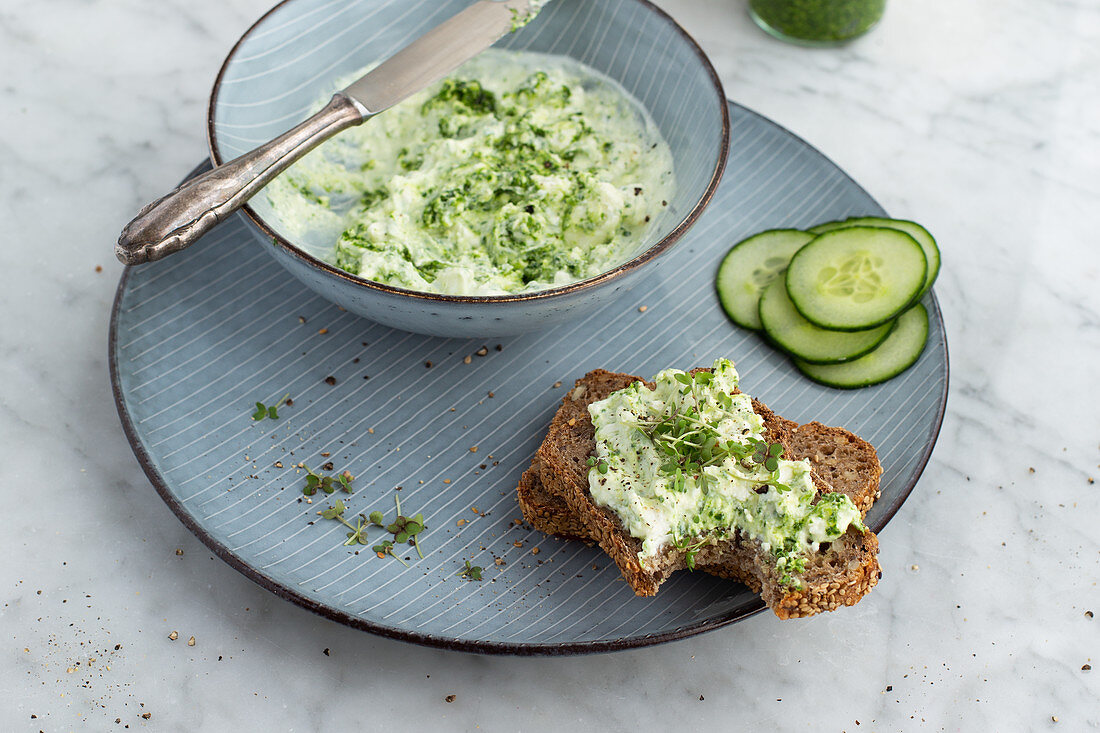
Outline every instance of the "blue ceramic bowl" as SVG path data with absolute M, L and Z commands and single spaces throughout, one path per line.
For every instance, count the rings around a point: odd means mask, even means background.
M 607 304 L 637 283 L 695 222 L 713 195 L 724 169 L 729 143 L 729 115 L 720 80 L 700 48 L 669 16 L 646 0 L 553 0 L 529 26 L 499 41 L 497 47 L 570 56 L 616 80 L 646 107 L 671 147 L 678 187 L 653 238 L 632 259 L 596 277 L 552 289 L 508 296 L 453 296 L 413 291 L 377 283 L 349 274 L 313 256 L 279 233 L 278 219 L 262 194 L 241 210 L 251 230 L 279 262 L 310 289 L 354 313 L 389 326 L 420 333 L 459 337 L 508 335 L 538 330 L 588 313 Z M 255 23 L 235 45 L 220 70 L 212 92 L 208 116 L 208 138 L 213 161 L 218 165 L 260 145 L 305 118 L 320 94 L 333 80 L 384 58 L 469 4 L 469 0 L 284 0 Z

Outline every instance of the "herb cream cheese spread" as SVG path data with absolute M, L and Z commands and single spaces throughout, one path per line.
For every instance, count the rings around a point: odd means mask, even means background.
M 283 234 L 314 252 L 331 242 L 321 257 L 350 272 L 373 281 L 413 290 L 460 295 L 499 295 L 543 289 L 590 277 L 610 269 L 635 255 L 667 205 L 675 186 L 670 149 L 643 108 L 621 86 L 575 61 L 541 54 L 490 50 L 470 61 L 451 76 L 371 120 L 328 141 L 272 182 L 266 192 Z
M 529 23 L 538 15 L 541 10 L 550 0 L 529 0 L 526 12 L 522 12 L 514 9 L 511 11 L 512 17 L 511 32 L 515 32 Z
M 820 543 L 836 540 L 852 525 L 865 530 L 859 511 L 848 497 L 836 492 L 817 496 L 808 461 L 781 459 L 782 446 L 763 441 L 763 420 L 754 412 L 749 395 L 735 393 L 739 378 L 730 360 L 717 359 L 711 372 L 687 373 L 670 368 L 655 376 L 655 390 L 637 382 L 588 407 L 595 427 L 596 453 L 590 461 L 589 483 L 594 502 L 615 512 L 631 536 L 642 540 L 641 561 L 654 558 L 670 546 L 687 550 L 687 564 L 693 568 L 694 552 L 706 544 L 732 537 L 736 531 L 757 541 L 774 555 L 783 585 L 800 585 L 796 576 L 804 570 L 805 554 L 817 550 Z

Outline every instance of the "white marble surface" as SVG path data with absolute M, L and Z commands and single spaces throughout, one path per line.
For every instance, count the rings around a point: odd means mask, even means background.
M 945 264 L 937 287 L 949 334 L 952 385 L 947 416 L 931 463 L 909 501 L 882 535 L 883 582 L 860 606 L 802 622 L 780 622 L 768 614 L 687 641 L 618 654 L 562 659 L 487 658 L 416 647 L 349 630 L 271 596 L 205 551 L 156 497 L 130 452 L 115 414 L 106 373 L 108 311 L 121 268 L 110 253 L 117 232 L 142 203 L 167 189 L 204 156 L 204 112 L 209 86 L 226 51 L 269 0 L 46 0 L 0 4 L 0 309 L 0 489 L 4 497 L 0 624 L 0 730 L 342 730 L 381 726 L 406 710 L 416 730 L 697 730 L 1094 730 L 1100 727 L 1100 669 L 1100 620 L 1100 540 L 1100 415 L 1100 5 L 1094 0 L 892 0 L 885 21 L 872 34 L 843 50 L 809 51 L 775 42 L 750 25 L 742 0 L 662 0 L 712 56 L 731 97 L 791 128 L 836 160 L 892 212 L 923 221 L 940 239 Z

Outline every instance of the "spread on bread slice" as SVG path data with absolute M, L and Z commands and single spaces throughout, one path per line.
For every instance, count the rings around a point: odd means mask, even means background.
M 804 616 L 857 602 L 878 580 L 877 539 L 859 521 L 876 496 L 881 469 L 870 445 L 847 431 L 814 423 L 799 427 L 739 392 L 731 363 L 720 359 L 712 370 L 666 371 L 652 384 L 637 377 L 597 370 L 588 374 L 568 392 L 535 459 L 517 489 L 524 516 L 540 530 L 600 543 L 638 595 L 651 595 L 674 570 L 689 566 L 746 583 L 782 618 Z

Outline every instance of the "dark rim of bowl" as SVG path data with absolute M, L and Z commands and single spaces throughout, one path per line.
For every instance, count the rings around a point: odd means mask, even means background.
M 352 274 L 308 254 L 271 229 L 248 203 L 241 207 L 243 214 L 280 248 L 306 264 L 357 285 L 385 293 L 453 304 L 522 302 L 559 297 L 616 279 L 664 253 L 693 226 L 716 192 L 726 166 L 730 143 L 730 122 L 728 106 L 722 83 L 709 59 L 695 40 L 670 15 L 648 0 L 632 0 L 647 8 L 673 28 L 695 53 L 712 83 L 721 112 L 722 127 L 719 154 L 709 182 L 701 197 L 679 223 L 659 241 L 631 259 L 599 275 L 562 286 L 526 293 L 491 296 L 457 296 L 411 290 L 378 283 Z M 223 160 L 217 144 L 214 125 L 214 110 L 224 75 L 242 43 L 271 15 L 294 0 L 281 0 L 247 29 L 233 46 L 219 70 L 209 98 L 207 117 L 207 140 L 213 165 L 221 165 Z

